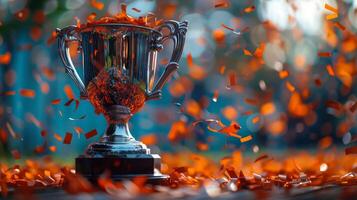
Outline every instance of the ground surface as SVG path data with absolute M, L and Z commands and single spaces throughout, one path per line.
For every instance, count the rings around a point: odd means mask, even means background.
M 262 199 L 282 199 L 295 200 L 320 199 L 324 200 L 335 199 L 344 199 L 348 200 L 357 199 L 357 186 L 347 186 L 343 187 L 337 186 L 328 186 L 323 188 L 319 187 L 315 187 L 298 189 L 294 189 L 289 191 L 279 190 L 278 189 L 270 191 L 259 190 L 255 191 L 242 190 L 234 193 L 227 192 L 215 197 L 210 197 L 203 191 L 193 194 L 185 193 L 187 194 L 165 193 L 159 193 L 143 196 L 139 196 L 132 198 L 141 200 L 150 199 L 192 199 L 196 200 L 213 199 Z M 47 200 L 51 199 L 78 200 L 89 199 L 93 200 L 110 199 L 128 199 L 126 198 L 120 198 L 120 194 L 116 197 L 111 196 L 103 192 L 88 194 L 81 194 L 71 195 L 60 189 L 48 189 L 44 190 L 40 190 L 32 194 L 32 196 L 26 196 L 26 199 L 32 199 Z M 24 199 L 24 191 L 11 191 L 7 198 L 0 198 L 3 199 Z

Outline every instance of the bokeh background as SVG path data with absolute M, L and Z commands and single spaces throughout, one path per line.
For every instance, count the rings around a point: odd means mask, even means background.
M 183 150 L 217 152 L 239 149 L 243 151 L 256 153 L 263 149 L 282 151 L 291 148 L 323 149 L 347 146 L 354 142 L 356 137 L 356 107 L 357 37 L 357 0 L 233 0 L 229 1 L 207 0 L 184 1 L 172 0 L 135 0 L 129 1 L 82 0 L 0 0 L 0 140 L 0 159 L 9 159 L 30 156 L 55 155 L 67 160 L 81 154 L 89 143 L 96 141 L 106 129 L 105 117 L 96 115 L 89 101 L 81 100 L 77 110 L 74 102 L 66 106 L 73 90 L 74 98 L 79 98 L 79 91 L 67 75 L 59 58 L 54 32 L 56 28 L 61 28 L 78 22 L 85 23 L 88 15 L 95 12 L 98 18 L 107 15 L 113 15 L 119 12 L 121 2 L 128 5 L 128 14 L 136 17 L 154 12 L 158 19 L 188 20 L 189 28 L 179 70 L 164 89 L 162 100 L 148 101 L 142 111 L 136 114 L 131 121 L 131 129 L 134 136 L 148 144 L 154 152 Z M 209 131 L 205 122 L 193 123 L 205 119 L 219 119 L 226 125 L 236 121 L 243 128 L 237 133 L 242 136 L 252 136 L 252 140 L 243 143 L 237 138 Z M 81 75 L 81 55 L 77 50 L 78 44 L 74 43 L 70 50 L 78 70 Z M 170 47 L 160 53 L 160 71 L 170 54 Z M 83 134 L 95 128 L 99 134 L 87 140 Z M 74 134 L 70 144 L 62 144 L 66 133 Z M 326 3 L 337 10 L 337 14 L 325 7 Z

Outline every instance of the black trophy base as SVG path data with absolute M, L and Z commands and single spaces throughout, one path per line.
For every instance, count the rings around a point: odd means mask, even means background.
M 112 180 L 115 181 L 131 180 L 137 177 L 145 177 L 148 184 L 157 184 L 164 185 L 168 183 L 168 176 L 160 173 L 161 163 L 161 159 L 159 155 L 155 154 L 122 154 L 124 155 L 109 157 L 89 157 L 83 156 L 76 158 L 76 172 L 86 178 L 93 183 L 97 183 L 98 178 L 105 173 L 109 173 Z

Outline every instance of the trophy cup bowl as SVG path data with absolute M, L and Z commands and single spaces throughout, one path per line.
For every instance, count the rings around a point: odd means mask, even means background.
M 81 98 L 88 99 L 88 89 L 92 83 L 103 70 L 109 73 L 113 72 L 115 76 L 108 76 L 110 81 L 115 82 L 114 77 L 119 78 L 125 89 L 107 91 L 123 98 L 128 97 L 129 102 L 114 101 L 108 105 L 101 111 L 107 119 L 108 126 L 100 141 L 90 144 L 86 150 L 85 154 L 76 158 L 76 172 L 94 182 L 105 172 L 109 172 L 112 179 L 117 180 L 130 179 L 139 176 L 145 176 L 148 182 L 155 183 L 161 183 L 169 177 L 160 173 L 161 157 L 156 154 L 151 154 L 146 145 L 135 139 L 130 132 L 128 122 L 130 118 L 137 110 L 128 106 L 135 92 L 141 91 L 145 101 L 160 98 L 162 88 L 169 78 L 178 68 L 178 62 L 181 56 L 184 45 L 188 21 L 180 22 L 170 20 L 155 28 L 151 28 L 132 24 L 117 23 L 90 24 L 80 28 L 73 25 L 57 30 L 58 45 L 59 53 L 64 65 L 66 73 L 70 76 L 80 90 Z M 173 43 L 173 53 L 163 73 L 155 84 L 155 73 L 157 69 L 157 56 L 165 41 L 171 39 Z M 69 43 L 77 40 L 82 53 L 83 75 L 81 79 L 74 66 L 69 53 Z

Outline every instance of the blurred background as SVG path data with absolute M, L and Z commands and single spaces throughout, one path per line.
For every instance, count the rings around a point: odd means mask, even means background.
M 319 150 L 350 145 L 356 138 L 357 89 L 355 76 L 357 71 L 357 0 L 244 0 L 239 1 L 199 0 L 130 0 L 126 1 L 108 0 L 0 0 L 0 159 L 10 159 L 29 156 L 55 155 L 69 159 L 81 154 L 89 143 L 98 140 L 105 130 L 106 122 L 102 115 L 96 115 L 89 101 L 80 100 L 77 110 L 74 102 L 67 102 L 73 97 L 79 100 L 79 91 L 67 75 L 58 54 L 55 36 L 55 29 L 78 23 L 85 23 L 89 14 L 96 12 L 97 18 L 107 15 L 114 15 L 119 12 L 121 3 L 127 3 L 129 14 L 135 18 L 152 12 L 160 19 L 188 20 L 189 24 L 185 47 L 180 63 L 180 69 L 164 88 L 162 99 L 148 102 L 142 110 L 133 117 L 130 123 L 132 134 L 150 146 L 154 152 L 183 150 L 217 152 L 238 149 L 243 151 L 256 153 L 263 149 L 282 151 L 291 148 L 308 148 Z M 243 128 L 237 133 L 243 137 L 251 135 L 252 139 L 245 142 L 225 134 L 213 132 L 207 129 L 207 119 L 217 119 L 227 126 L 236 121 Z M 73 43 L 70 50 L 78 70 L 81 75 L 81 56 L 77 44 Z M 166 48 L 159 56 L 161 72 L 170 53 L 170 48 Z M 84 134 L 96 128 L 97 136 L 86 139 Z M 66 135 L 73 135 L 70 144 L 64 144 Z

